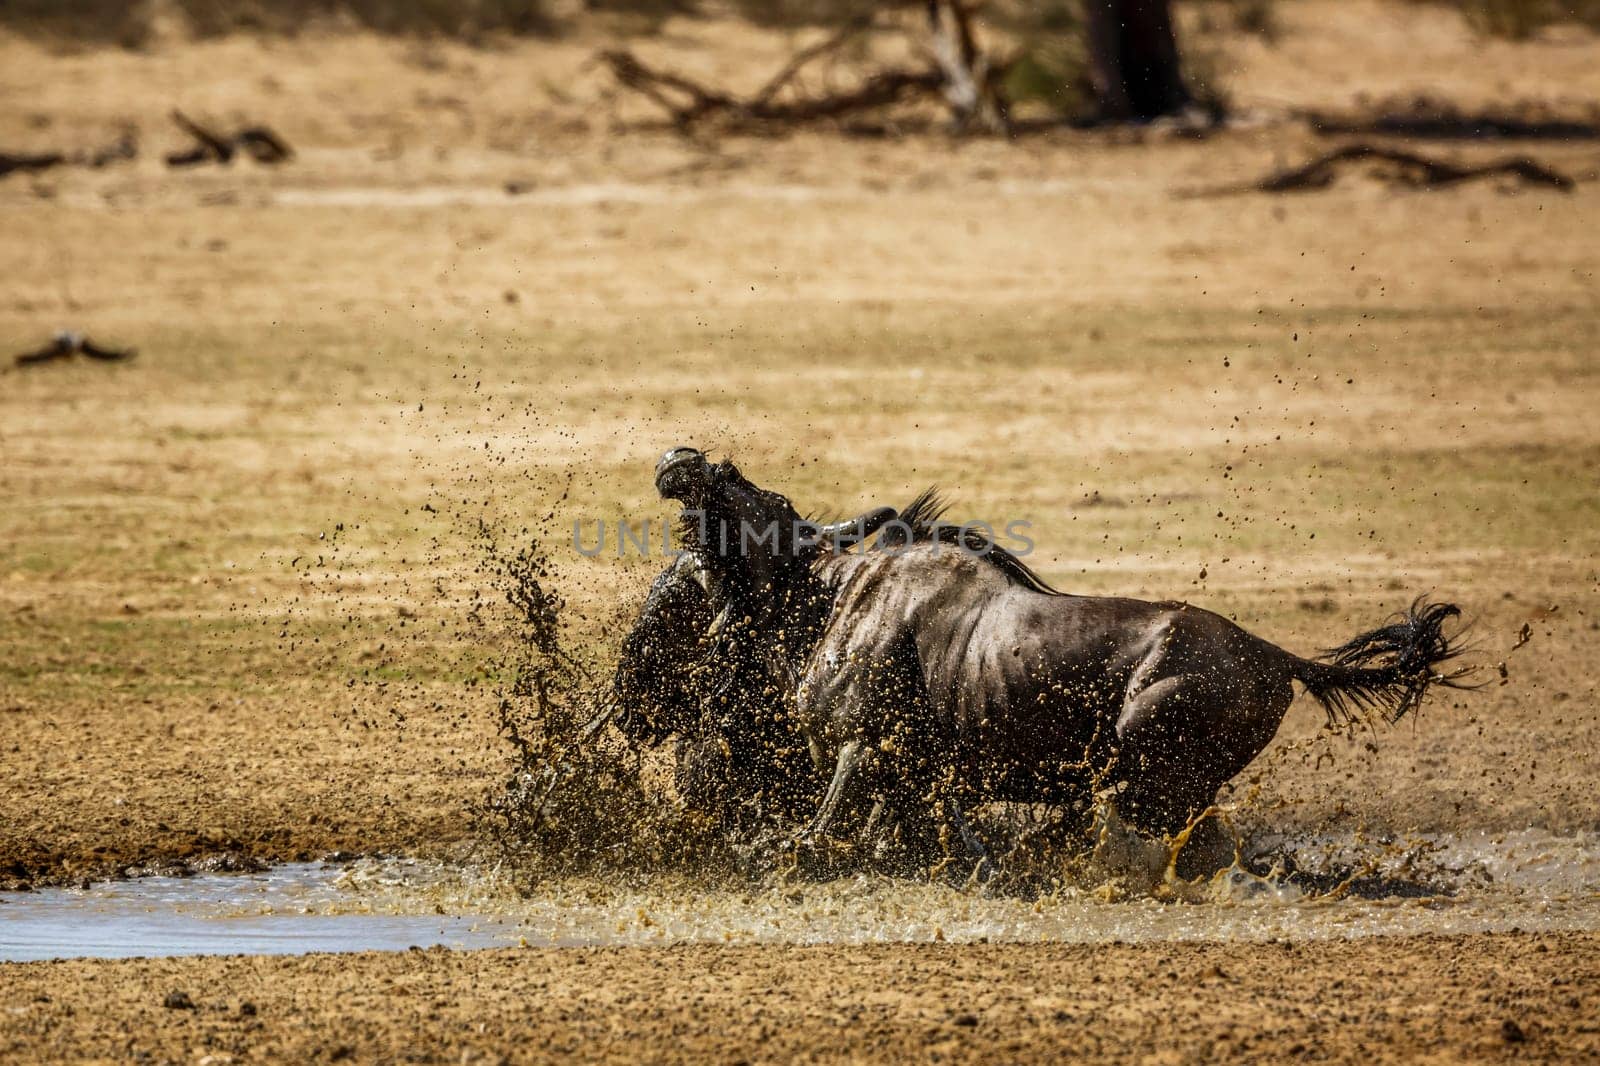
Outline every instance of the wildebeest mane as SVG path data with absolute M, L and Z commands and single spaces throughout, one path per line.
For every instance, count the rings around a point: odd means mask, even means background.
M 980 529 L 941 521 L 950 504 L 935 486 L 929 486 L 898 513 L 898 524 L 892 523 L 880 533 L 879 544 L 888 550 L 918 543 L 947 543 L 980 557 L 996 567 L 1013 582 L 1040 593 L 1051 595 L 1064 595 L 1041 578 L 1018 557 Z

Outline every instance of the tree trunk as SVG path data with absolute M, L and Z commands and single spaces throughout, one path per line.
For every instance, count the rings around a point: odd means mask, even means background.
M 978 48 L 968 11 L 961 0 L 928 0 L 926 6 L 935 57 L 944 78 L 943 92 L 952 113 L 953 125 L 959 133 L 974 130 L 1003 135 L 1009 131 L 1008 106 L 995 71 L 986 55 Z
M 1101 118 L 1113 121 L 1145 120 L 1180 112 L 1192 101 L 1181 74 L 1179 55 L 1172 27 L 1169 0 L 1085 0 L 1091 73 Z

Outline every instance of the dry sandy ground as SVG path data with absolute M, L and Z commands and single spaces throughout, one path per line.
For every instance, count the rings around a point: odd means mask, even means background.
M 1600 620 L 1600 362 L 1599 143 L 1411 146 L 1476 160 L 1524 150 L 1583 179 L 1573 193 L 1477 186 L 1411 193 L 1358 177 L 1319 194 L 1194 199 L 1178 193 L 1239 181 L 1327 146 L 1282 112 L 1430 89 L 1469 105 L 1512 96 L 1562 106 L 1600 99 L 1600 47 L 1582 35 L 1519 44 L 1478 42 L 1447 14 L 1419 5 L 1283 4 L 1284 40 L 1242 47 L 1232 79 L 1239 102 L 1270 121 L 1199 142 L 1163 134 L 1054 134 L 1012 143 L 850 139 L 823 133 L 705 144 L 615 125 L 646 114 L 583 64 L 595 41 L 533 42 L 484 51 L 356 38 L 170 45 L 148 53 L 59 53 L 0 40 L 0 144 L 25 150 L 98 143 L 133 122 L 147 149 L 135 165 L 0 180 L 0 351 L 23 350 L 63 325 L 142 348 L 133 364 L 49 366 L 0 378 L 0 881 L 42 883 L 190 862 L 461 848 L 475 831 L 468 810 L 504 772 L 483 677 L 494 635 L 462 621 L 482 580 L 467 527 L 480 517 L 563 532 L 574 518 L 662 516 L 647 475 L 654 453 L 681 441 L 735 451 L 748 470 L 817 511 L 902 500 L 932 480 L 951 488 L 963 514 L 1034 522 L 1037 569 L 1064 589 L 1193 599 L 1303 653 L 1343 640 L 1424 592 L 1457 600 L 1474 619 L 1488 688 L 1435 700 L 1413 724 L 1347 737 L 1320 735 L 1321 713 L 1301 703 L 1243 785 L 1261 785 L 1246 816 L 1282 827 L 1600 830 L 1600 729 L 1591 651 Z M 69 1051 L 123 1057 L 130 1039 L 175 1052 L 190 1027 L 263 1025 L 262 1039 L 380 1048 L 391 1038 L 446 1048 L 446 1020 L 512 1026 L 526 1009 L 577 1040 L 612 1024 L 561 996 L 638 994 L 666 1027 L 691 1025 L 694 993 L 645 997 L 625 977 L 723 966 L 740 989 L 811 980 L 799 957 L 873 989 L 910 967 L 1079 989 L 1121 1004 L 1090 1030 L 1165 1055 L 1172 989 L 1129 948 L 1096 986 L 1080 951 L 558 954 L 524 972 L 522 956 L 32 966 L 0 968 L 8 1034 L 111 986 L 150 1013 L 73 1014 Z M 1172 948 L 1172 957 L 1217 959 L 1231 980 L 1184 993 L 1232 1003 L 1241 1036 L 1324 995 L 1367 997 L 1343 1011 L 1418 1052 L 1534 1055 L 1577 1040 L 1582 1012 L 1541 975 L 1594 973 L 1592 939 L 1546 939 L 1497 984 L 1506 940 L 1336 946 L 1293 956 L 1317 981 L 1260 948 Z M 164 171 L 172 105 L 206 116 L 270 120 L 301 150 L 290 167 Z M 732 25 L 687 23 L 647 46 L 655 57 L 755 82 L 789 45 Z M 605 641 L 619 601 L 639 596 L 653 561 L 584 561 L 569 551 L 557 560 L 580 640 Z M 808 999 L 771 995 L 774 1040 L 867 1054 Z M 256 1022 L 160 1012 L 167 984 L 189 984 L 200 1001 L 248 971 Z M 367 1036 L 375 978 L 420 975 L 418 1018 Z M 1530 1006 L 1529 1043 L 1506 1048 L 1483 990 Z M 1296 1017 L 1278 1050 L 1322 1047 L 1341 1007 Z M 883 1032 L 920 1042 L 947 1018 L 942 997 Z M 1437 996 L 1436 954 L 1459 956 L 1462 996 Z M 352 1036 L 303 1027 L 270 1005 L 290 1000 Z M 753 1054 L 760 1021 L 708 1028 Z M 1351 1058 L 1368 1030 L 1344 1029 L 1334 1053 Z M 546 977 L 612 966 L 616 982 Z
M 0 1054 L 19 1064 L 73 1058 L 167 1062 L 318 1061 L 494 1062 L 563 1060 L 623 1062 L 858 1061 L 865 1060 L 1201 1063 L 1223 1061 L 1577 1062 L 1600 1056 L 1600 938 L 1576 934 L 1483 936 L 1302 944 L 1057 947 L 900 945 L 810 948 L 670 948 L 654 950 L 433 951 L 278 959 L 257 957 L 20 965 L 6 969 L 0 995 Z M 185 992 L 194 1009 L 164 1007 L 173 992 Z

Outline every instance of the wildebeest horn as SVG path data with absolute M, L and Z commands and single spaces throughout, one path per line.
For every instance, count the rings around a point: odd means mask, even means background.
M 701 561 L 694 553 L 687 551 L 680 552 L 670 568 L 674 578 L 688 577 L 696 582 L 707 595 L 711 594 L 710 578 Z
M 666 451 L 656 465 L 655 474 L 655 483 L 661 497 L 682 500 L 703 482 L 709 465 L 703 453 L 691 447 L 679 446 Z
M 884 525 L 898 517 L 897 509 L 890 507 L 879 507 L 851 519 L 820 527 L 815 536 L 816 543 L 826 540 L 839 544 L 852 544 L 866 539 Z

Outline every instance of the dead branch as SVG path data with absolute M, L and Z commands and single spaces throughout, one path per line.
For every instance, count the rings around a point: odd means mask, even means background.
M 239 130 L 234 137 L 235 144 L 259 163 L 271 165 L 287 161 L 294 154 L 286 143 L 274 130 L 264 126 L 250 126 Z
M 837 48 L 864 27 L 851 27 L 794 58 L 754 96 L 744 99 L 702 85 L 679 74 L 652 69 L 626 50 L 603 51 L 598 58 L 608 65 L 620 84 L 649 98 L 663 109 L 676 126 L 686 129 L 714 115 L 736 126 L 795 125 L 838 118 L 856 112 L 881 107 L 937 90 L 944 80 L 940 71 L 892 69 L 874 73 L 852 89 L 841 92 L 779 100 L 775 98 L 805 64 Z
M 165 158 L 170 167 L 184 167 L 207 163 L 229 165 L 237 152 L 242 150 L 258 163 L 273 165 L 287 161 L 293 154 L 287 143 L 271 128 L 261 125 L 243 127 L 230 135 L 216 132 L 191 119 L 176 109 L 171 114 L 172 121 L 195 140 L 196 144 L 188 150 L 170 153 Z
M 1342 172 L 1358 164 L 1375 162 L 1385 166 L 1378 176 L 1394 183 L 1415 188 L 1446 187 L 1473 179 L 1507 175 L 1531 185 L 1540 185 L 1568 192 L 1577 184 L 1571 177 L 1526 157 L 1510 157 L 1480 165 L 1463 164 L 1432 158 L 1410 151 L 1361 143 L 1343 146 L 1319 156 L 1304 164 L 1274 172 L 1256 181 L 1207 191 L 1203 190 L 1188 195 L 1227 195 L 1245 192 L 1278 193 L 1322 189 L 1331 186 Z
M 1333 150 L 1301 166 L 1271 174 L 1255 183 L 1257 190 L 1268 192 L 1280 192 L 1322 188 L 1332 184 L 1345 164 L 1374 160 L 1392 165 L 1392 180 L 1414 187 L 1446 186 L 1476 178 L 1509 174 L 1529 184 L 1541 184 L 1566 191 L 1575 186 L 1572 178 L 1525 157 L 1513 157 L 1482 165 L 1457 164 L 1398 149 L 1366 144 L 1352 144 Z
M 69 154 L 61 152 L 11 154 L 0 152 L 0 178 L 12 172 L 38 172 L 61 166 L 82 166 L 98 169 L 116 161 L 130 160 L 136 157 L 138 152 L 136 136 L 131 129 L 124 131 L 116 141 L 97 149 Z
M 653 69 L 625 49 L 602 52 L 596 59 L 608 65 L 619 84 L 650 99 L 683 131 L 713 116 L 731 125 L 753 127 L 796 125 L 836 119 L 942 91 L 958 132 L 1010 133 L 1009 108 L 1002 82 L 1016 57 L 995 61 L 978 43 L 971 0 L 881 0 L 872 10 L 851 20 L 826 38 L 795 53 L 753 96 L 745 97 L 697 82 L 678 73 Z M 931 45 L 927 67 L 881 69 L 864 77 L 854 88 L 813 96 L 791 90 L 801 71 L 822 57 L 832 54 L 860 35 L 884 27 L 880 20 L 887 11 L 923 10 Z
M 740 103 L 731 96 L 705 88 L 685 77 L 672 73 L 653 70 L 627 50 L 609 50 L 599 54 L 598 58 L 610 67 L 613 75 L 621 85 L 644 95 L 670 114 L 674 124 L 684 127 L 709 114 L 742 110 Z M 687 97 L 687 101 L 674 100 L 671 92 Z
M 0 177 L 13 172 L 36 172 L 67 164 L 69 158 L 63 153 L 54 152 L 34 154 L 0 154 Z
M 231 163 L 234 152 L 232 140 L 215 133 L 184 115 L 181 111 L 172 110 L 171 120 L 199 143 L 188 152 L 168 154 L 167 160 L 168 166 L 184 166 L 211 161 L 223 164 Z
M 780 69 L 754 97 L 752 103 L 762 105 L 770 102 L 807 64 L 820 57 L 838 50 L 851 40 L 871 27 L 875 20 L 875 15 L 871 13 L 854 18 L 834 34 L 820 42 L 796 53 L 784 67 Z
M 838 118 L 851 113 L 883 107 L 920 95 L 930 95 L 938 89 L 943 79 L 939 71 L 892 69 L 874 73 L 852 90 L 770 106 L 755 117 L 764 121 L 797 123 Z

